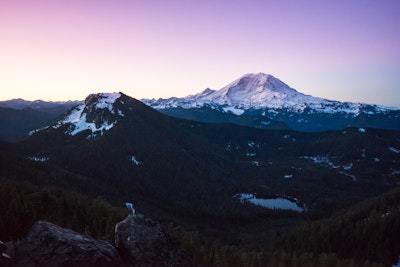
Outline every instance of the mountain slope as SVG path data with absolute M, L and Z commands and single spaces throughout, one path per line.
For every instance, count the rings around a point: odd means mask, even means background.
M 0 104 L 0 125 L 3 125 L 0 129 L 0 140 L 7 141 L 18 141 L 28 136 L 29 131 L 48 125 L 59 118 L 63 114 L 67 112 L 72 107 L 80 103 L 79 101 L 57 102 L 47 102 L 39 100 L 35 101 L 28 101 L 20 99 L 13 99 L 15 100 L 1 101 Z
M 122 93 L 96 94 L 88 96 L 83 104 L 69 111 L 63 118 L 49 126 L 33 132 L 29 138 L 19 143 L 0 143 L 0 179 L 28 181 L 41 186 L 48 185 L 82 193 L 86 195 L 104 198 L 118 206 L 128 201 L 133 202 L 137 211 L 182 225 L 187 230 L 200 232 L 202 237 L 220 241 L 227 246 L 236 246 L 246 251 L 251 251 L 271 248 L 271 240 L 286 233 L 288 229 L 314 219 L 326 217 L 357 202 L 385 192 L 399 185 L 400 179 L 400 131 L 352 127 L 337 131 L 307 133 L 288 130 L 267 130 L 228 124 L 209 124 L 169 117 Z M 283 198 L 292 200 L 303 212 L 262 207 L 233 197 L 239 195 L 255 195 L 256 200 Z M 186 240 L 196 249 L 199 237 L 192 236 Z M 208 256 L 215 252 L 198 252 Z M 225 255 L 228 250 L 220 250 Z
M 125 196 L 128 200 L 132 194 L 138 199 L 154 205 L 166 207 L 174 201 L 175 209 L 180 210 L 179 205 L 189 206 L 178 198 L 189 197 L 202 187 L 206 186 L 210 191 L 214 191 L 211 180 L 225 180 L 227 168 L 222 169 L 216 166 L 217 162 L 207 162 L 213 154 L 199 137 L 189 135 L 180 129 L 177 121 L 161 114 L 138 101 L 121 94 L 112 103 L 113 110 L 120 110 L 113 113 L 107 107 L 103 108 L 96 104 L 91 105 L 91 98 L 104 99 L 101 94 L 96 96 L 89 96 L 86 101 L 81 113 L 74 111 L 63 120 L 34 134 L 26 143 L 33 156 L 40 158 L 48 158 L 48 163 L 62 166 L 69 171 L 78 172 L 82 175 L 91 177 L 101 184 L 106 184 L 109 190 L 115 192 L 108 195 L 120 199 Z M 200 182 L 197 178 L 209 168 L 214 169 L 209 176 Z M 199 173 L 194 175 L 196 178 L 184 175 L 199 169 Z M 177 189 L 187 186 L 192 188 L 186 192 Z M 167 195 L 174 193 L 174 199 Z M 206 179 L 210 180 L 211 184 L 207 185 Z M 195 191 L 195 184 L 199 185 Z M 103 129 L 101 125 L 107 125 Z M 188 210 L 188 207 L 181 210 Z
M 79 175 L 104 186 L 110 198 L 120 201 L 125 197 L 129 200 L 131 193 L 144 205 L 163 210 L 171 210 L 182 215 L 198 216 L 207 214 L 207 216 L 246 217 L 260 209 L 254 207 L 244 210 L 238 210 L 236 201 L 230 198 L 237 193 L 254 192 L 270 195 L 290 195 L 309 207 L 315 207 L 309 212 L 323 213 L 322 201 L 331 208 L 325 207 L 325 213 L 382 191 L 400 181 L 397 164 L 399 160 L 400 138 L 397 131 L 350 128 L 345 131 L 321 133 L 302 133 L 290 131 L 270 131 L 224 124 L 206 124 L 176 119 L 163 115 L 140 102 L 121 93 L 90 95 L 83 104 L 70 112 L 64 119 L 34 133 L 23 145 L 26 150 L 26 157 L 49 164 Z
M 390 129 L 400 129 L 400 108 L 390 108 L 374 105 L 333 101 L 302 94 L 271 75 L 260 73 L 256 74 L 246 74 L 219 90 L 207 89 L 200 93 L 183 98 L 156 99 L 142 99 L 144 103 L 166 114 L 182 118 L 195 118 L 205 122 L 221 122 L 214 113 L 219 112 L 219 117 L 226 116 L 225 122 L 232 122 L 242 125 L 264 128 L 269 128 L 269 121 L 278 121 L 294 129 L 304 131 L 315 131 L 340 129 L 350 125 L 365 127 L 372 127 Z M 254 124 L 254 116 L 262 116 L 263 120 L 259 120 Z M 228 119 L 229 115 L 241 118 L 236 120 Z M 212 110 L 214 114 L 206 113 L 205 110 Z
M 17 141 L 28 136 L 28 132 L 37 128 L 45 126 L 57 119 L 60 114 L 56 113 L 51 113 L 39 111 L 31 109 L 24 109 L 18 110 L 10 108 L 4 108 L 0 107 L 0 125 L 2 125 L 0 128 L 0 140 L 7 141 Z
M 353 259 L 357 262 L 359 266 L 367 261 L 383 263 L 386 266 L 394 266 L 399 261 L 400 249 L 400 243 L 397 237 L 400 235 L 400 190 L 397 188 L 378 197 L 359 203 L 347 210 L 343 211 L 328 219 L 318 221 L 311 224 L 300 227 L 286 236 L 282 236 L 275 246 L 285 251 L 299 255 L 306 253 L 321 254 L 323 253 L 330 254 L 334 253 L 341 258 Z

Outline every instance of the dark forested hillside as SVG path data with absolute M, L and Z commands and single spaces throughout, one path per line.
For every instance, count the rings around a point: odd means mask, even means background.
M 10 108 L 4 108 L 0 107 L 0 140 L 7 141 L 17 141 L 23 138 L 28 136 L 29 131 L 45 126 L 49 124 L 57 118 L 61 114 L 57 113 L 49 113 L 35 110 L 31 109 L 26 109 L 18 110 Z
M 188 232 L 179 227 L 175 228 L 175 235 L 181 242 L 182 247 L 198 266 L 375 266 L 391 266 L 396 263 L 400 252 L 398 237 L 400 233 L 399 213 L 400 199 L 400 191 L 397 189 L 380 196 L 360 203 L 335 215 L 331 218 L 304 224 L 300 227 L 272 238 L 269 246 L 263 246 L 259 244 L 251 249 L 238 245 L 229 244 L 203 236 L 197 232 Z M 0 207 L 0 227 L 0 240 L 13 240 L 23 237 L 36 220 L 46 220 L 98 238 L 112 239 L 115 223 L 122 219 L 127 213 L 124 209 L 111 207 L 103 198 L 92 199 L 75 193 L 71 193 L 61 189 L 35 186 L 29 183 L 21 183 L 2 179 L 0 183 L 0 196 L 2 200 Z
M 35 101 L 28 101 L 20 99 L 12 99 L 14 100 L 0 101 L 0 140 L 5 141 L 18 141 L 24 138 L 27 138 L 30 131 L 46 126 L 58 119 L 72 107 L 78 105 L 81 101 L 53 102 L 47 102 L 39 100 Z
M 301 250 L 287 245 L 288 240 L 296 240 L 296 235 L 288 236 L 287 231 L 299 225 L 306 225 L 315 220 L 329 217 L 341 210 L 350 207 L 356 203 L 384 193 L 396 187 L 400 181 L 400 132 L 368 128 L 347 128 L 342 130 L 316 133 L 303 133 L 287 130 L 265 130 L 228 124 L 208 124 L 168 117 L 123 94 L 91 96 L 62 120 L 38 131 L 21 143 L 0 143 L 0 179 L 31 183 L 40 188 L 28 189 L 26 196 L 36 197 L 34 190 L 41 191 L 43 185 L 85 195 L 90 198 L 101 197 L 117 207 L 126 201 L 133 201 L 136 209 L 148 216 L 173 222 L 181 227 L 177 233 L 188 250 L 202 246 L 202 251 L 192 251 L 192 255 L 205 265 L 218 265 L 218 258 L 222 257 L 225 263 L 220 266 L 231 266 L 230 259 L 241 258 L 236 262 L 243 263 L 254 259 L 254 266 L 263 266 L 266 262 L 276 266 L 285 261 L 295 261 L 294 255 L 307 258 L 316 267 L 318 262 L 328 259 L 345 265 L 361 261 L 363 254 L 342 254 L 340 248 L 313 250 L 317 237 Z M 267 208 L 233 197 L 242 194 L 274 199 L 279 196 L 296 202 L 301 211 Z M 385 264 L 384 256 L 366 258 L 372 263 Z M 334 237 L 340 236 L 334 222 L 330 227 Z M 22 204 L 22 215 L 29 205 Z M 12 201 L 18 197 L 5 194 Z M 65 201 L 57 198 L 52 202 L 59 203 Z M 274 253 L 273 243 L 280 250 Z M 316 237 L 326 233 L 316 231 Z M 59 193 L 47 192 L 51 197 Z M 381 238 L 385 238 L 386 233 L 381 233 Z M 39 203 L 28 199 L 28 203 Z
M 391 266 L 397 263 L 400 252 L 400 244 L 399 240 L 400 232 L 400 189 L 396 189 L 379 197 L 362 202 L 348 210 L 343 211 L 329 219 L 315 222 L 297 229 L 291 233 L 280 238 L 275 245 L 275 249 L 280 249 L 291 254 L 295 253 L 299 255 L 306 253 L 320 254 L 324 253 L 329 254 L 334 254 L 341 258 L 352 259 L 359 263 L 370 262 L 382 263 L 386 266 Z
M 47 159 L 43 163 L 86 178 L 97 186 L 105 188 L 107 196 L 115 202 L 134 195 L 140 205 L 191 217 L 245 218 L 252 220 L 263 209 L 254 206 L 244 209 L 232 196 L 238 193 L 254 192 L 271 195 L 287 195 L 298 199 L 307 209 L 309 216 L 317 217 L 329 215 L 336 210 L 368 197 L 384 192 L 399 181 L 397 166 L 400 155 L 397 151 L 400 137 L 398 131 L 350 128 L 340 131 L 316 133 L 300 133 L 292 131 L 262 130 L 226 124 L 208 124 L 174 119 L 163 115 L 139 102 L 123 95 L 114 105 L 124 116 L 120 116 L 112 129 L 95 135 L 88 130 L 72 136 L 67 134 L 68 125 L 52 127 L 37 133 L 23 143 L 25 158 L 34 157 Z M 98 115 L 88 114 L 94 118 Z
M 101 198 L 92 199 L 75 193 L 68 192 L 60 188 L 35 186 L 27 182 L 15 182 L 10 180 L 0 179 L 0 212 L 2 216 L 0 218 L 0 240 L 6 241 L 13 240 L 24 237 L 35 222 L 39 220 L 44 220 L 52 222 L 63 227 L 67 227 L 81 233 L 85 233 L 98 238 L 105 238 L 112 239 L 115 224 L 126 216 L 126 211 L 121 208 L 117 208 L 113 207 Z

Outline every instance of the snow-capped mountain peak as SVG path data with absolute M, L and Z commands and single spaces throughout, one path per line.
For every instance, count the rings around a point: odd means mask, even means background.
M 239 91 L 243 91 L 247 93 L 255 92 L 260 92 L 264 90 L 278 91 L 281 90 L 293 90 L 287 85 L 278 79 L 271 75 L 262 73 L 254 74 L 250 73 L 242 76 L 229 84 L 219 91 L 230 92 L 235 93 Z
M 53 127 L 57 128 L 67 124 L 69 125 L 68 129 L 65 133 L 73 136 L 85 130 L 90 130 L 92 134 L 98 133 L 103 134 L 103 130 L 110 130 L 116 123 L 119 116 L 124 116 L 122 112 L 115 107 L 114 103 L 121 97 L 121 93 L 101 93 L 97 94 L 90 94 L 85 100 L 83 104 L 77 106 L 70 111 L 64 119 L 60 121 Z
M 166 99 L 142 99 L 141 101 L 165 114 L 180 118 L 195 119 L 206 122 L 237 122 L 238 124 L 264 128 L 268 126 L 271 120 L 282 122 L 295 130 L 314 131 L 336 129 L 345 127 L 349 125 L 355 125 L 365 127 L 380 127 L 392 129 L 398 129 L 400 114 L 400 108 L 393 108 L 357 103 L 335 101 L 307 95 L 297 91 L 272 75 L 261 73 L 244 75 L 218 90 L 206 89 L 200 93 L 181 98 L 174 97 Z
M 296 102 L 295 98 L 304 98 L 305 95 L 299 93 L 278 79 L 271 75 L 262 73 L 256 74 L 247 74 L 237 79 L 221 89 L 213 93 L 208 95 L 208 99 L 214 103 L 218 103 L 220 105 L 233 105 L 237 108 L 242 108 L 247 109 L 257 107 L 269 107 L 267 106 L 275 107 L 280 106 L 286 102 Z
M 271 75 L 263 73 L 247 74 L 235 80 L 219 90 L 215 90 L 207 89 L 198 94 L 188 96 L 184 98 L 175 98 L 152 100 L 141 100 L 145 103 L 156 109 L 164 109 L 180 107 L 188 109 L 188 108 L 201 107 L 205 105 L 214 106 L 219 106 L 231 112 L 234 110 L 242 110 L 236 114 L 241 115 L 245 110 L 251 109 L 272 108 L 276 109 L 281 108 L 290 108 L 296 110 L 303 110 L 307 104 L 319 105 L 327 100 L 306 95 L 298 92 L 280 80 Z
M 85 105 L 94 107 L 93 106 L 97 109 L 103 109 L 107 108 L 108 110 L 112 111 L 112 106 L 116 100 L 117 99 L 121 96 L 121 93 L 100 93 L 96 94 L 90 94 L 85 100 Z

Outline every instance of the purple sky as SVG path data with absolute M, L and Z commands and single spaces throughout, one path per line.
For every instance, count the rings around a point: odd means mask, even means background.
M 262 72 L 271 74 L 301 92 L 335 100 L 361 102 L 400 106 L 400 1 L 396 0 L 278 0 L 246 0 L 202 0 L 141 1 L 137 0 L 59 0 L 0 0 L 0 100 L 15 98 L 54 100 L 83 99 L 90 93 L 121 91 L 135 98 L 182 96 L 199 92 L 206 88 L 219 89 L 244 74 Z

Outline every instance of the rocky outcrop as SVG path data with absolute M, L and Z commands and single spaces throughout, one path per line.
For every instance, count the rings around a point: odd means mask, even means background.
M 178 241 L 171 235 L 168 227 L 164 224 L 147 219 L 142 215 L 135 214 L 132 206 L 127 218 L 118 223 L 115 228 L 115 246 L 105 240 L 97 240 L 70 230 L 45 221 L 39 221 L 34 224 L 25 239 L 14 242 L 10 242 L 0 246 L 0 254 L 5 255 L 0 260 L 0 266 L 9 267 L 13 266 L 36 267 L 42 266 L 51 267 L 89 266 L 102 267 L 121 266 L 126 267 L 163 266 L 167 267 L 182 266 L 189 267 L 193 265 L 181 248 Z
M 135 266 L 194 266 L 185 255 L 179 245 L 179 242 L 174 238 L 170 234 L 167 226 L 149 219 L 145 219 L 143 215 L 138 215 L 131 213 L 127 218 L 117 224 L 115 228 L 115 245 L 124 261 Z
M 28 235 L 24 240 L 12 243 L 8 243 L 8 254 L 12 258 L 7 262 L 7 266 L 21 266 L 28 267 L 45 266 L 50 267 L 73 266 L 85 266 L 108 267 L 121 265 L 121 258 L 113 245 L 105 241 L 95 239 L 45 221 L 38 221 L 32 227 Z

